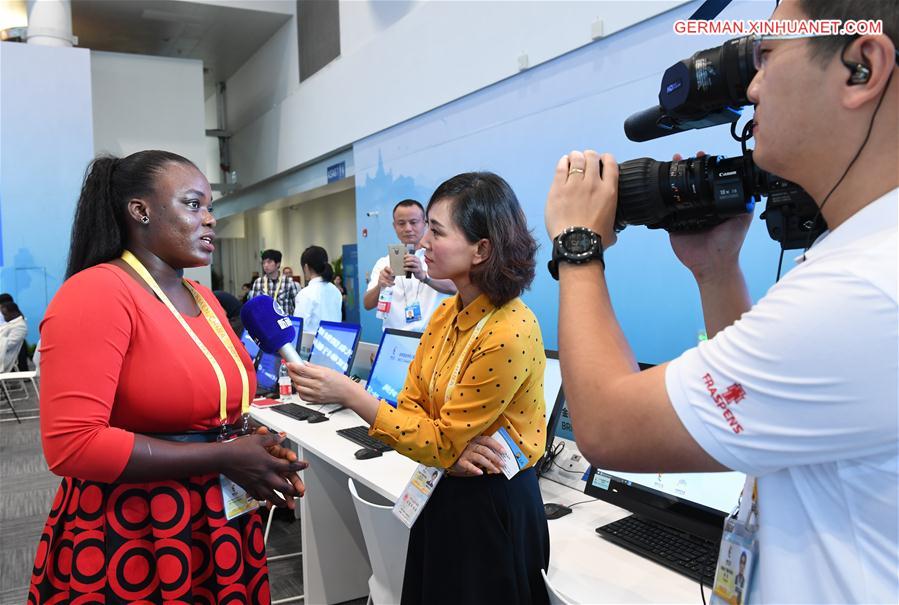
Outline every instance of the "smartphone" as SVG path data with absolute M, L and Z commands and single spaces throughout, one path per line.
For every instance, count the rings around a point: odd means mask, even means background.
M 392 244 L 388 246 L 388 253 L 389 265 L 395 276 L 405 276 L 404 261 L 404 257 L 407 253 L 406 246 L 402 244 Z

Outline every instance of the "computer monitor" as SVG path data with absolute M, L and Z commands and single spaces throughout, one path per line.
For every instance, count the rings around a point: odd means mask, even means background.
M 630 473 L 591 468 L 584 493 L 651 519 L 710 540 L 720 540 L 724 518 L 732 511 L 740 496 L 746 477 L 743 473 L 730 472 L 718 473 Z M 647 370 L 654 365 L 640 362 L 640 370 Z
M 736 472 L 696 473 L 630 473 L 594 468 L 590 471 L 585 490 L 586 494 L 662 523 L 711 540 L 720 539 L 724 518 L 735 508 L 745 481 L 745 474 Z
M 281 359 L 280 355 L 274 354 L 268 354 L 261 351 L 245 329 L 240 339 L 250 356 L 254 361 L 254 367 L 256 371 L 257 385 L 257 393 L 269 393 L 277 390 L 278 375 Z M 297 333 L 293 344 L 298 349 L 303 330 L 303 319 L 299 317 L 289 317 Z
M 543 381 L 546 419 L 546 446 L 544 454 L 536 466 L 538 475 L 543 475 L 552 463 L 554 456 L 553 452 L 555 435 L 565 404 L 561 373 L 558 352 L 554 350 L 545 350 L 546 362 Z
M 547 427 L 547 448 L 551 447 L 551 442 L 555 435 L 556 428 L 564 405 L 564 394 L 562 388 L 562 378 L 558 352 L 553 350 L 546 350 L 546 363 L 544 375 L 544 393 Z
M 309 362 L 313 364 L 327 367 L 348 375 L 352 366 L 361 331 L 361 326 L 356 324 L 327 321 L 321 321 L 312 343 Z
M 408 367 L 415 355 L 421 337 L 420 333 L 389 328 L 384 330 L 371 371 L 366 388 L 367 392 L 379 399 L 383 399 L 393 406 L 397 406 L 398 396 L 403 388 L 408 371 Z
M 656 521 L 709 540 L 720 540 L 724 518 L 733 510 L 739 499 L 745 480 L 745 474 L 736 472 L 692 473 L 631 473 L 591 468 L 584 493 Z M 640 363 L 641 370 L 649 368 L 653 365 Z

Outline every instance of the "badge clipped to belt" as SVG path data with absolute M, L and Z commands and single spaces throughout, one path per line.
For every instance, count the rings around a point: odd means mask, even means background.
M 731 515 L 725 521 L 710 603 L 720 605 L 740 605 L 748 600 L 752 577 L 758 561 L 758 541 L 757 537 L 758 525 L 757 482 L 755 477 L 747 476 L 737 515 Z
M 392 512 L 407 528 L 411 528 L 427 503 L 438 483 L 443 476 L 445 470 L 419 464 L 400 497 L 395 504 Z

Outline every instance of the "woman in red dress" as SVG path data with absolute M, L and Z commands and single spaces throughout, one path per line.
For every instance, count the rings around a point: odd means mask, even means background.
M 161 151 L 142 151 L 121 159 L 98 157 L 89 168 L 77 206 L 66 281 L 52 301 L 41 325 L 41 430 L 44 453 L 51 471 L 63 477 L 38 546 L 29 595 L 29 603 L 225 603 L 267 603 L 270 599 L 260 511 L 237 512 L 254 506 L 249 497 L 291 507 L 304 488 L 296 473 L 306 465 L 278 445 L 280 437 L 262 432 L 245 436 L 249 396 L 256 390 L 251 360 L 228 325 L 226 315 L 209 289 L 181 277 L 183 268 L 209 265 L 215 245 L 210 186 L 198 169 L 184 157 Z

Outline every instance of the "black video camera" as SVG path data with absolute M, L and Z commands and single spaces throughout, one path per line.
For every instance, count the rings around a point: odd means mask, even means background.
M 767 196 L 767 206 L 761 217 L 765 220 L 770 237 L 779 242 L 784 250 L 804 247 L 827 228 L 813 199 L 799 186 L 760 169 L 752 161 L 751 150 L 744 155 L 730 158 L 707 156 L 663 163 L 646 157 L 620 163 L 618 208 L 616 218 L 616 230 L 621 231 L 626 225 L 644 225 L 650 228 L 660 228 L 672 232 L 696 232 L 710 228 L 730 218 L 753 211 L 757 197 Z
M 616 227 L 619 231 L 628 225 L 644 225 L 673 232 L 694 232 L 710 228 L 732 217 L 752 211 L 759 196 L 768 196 L 766 211 L 761 216 L 766 222 L 769 234 L 784 250 L 804 247 L 827 228 L 815 202 L 800 186 L 759 169 L 752 161 L 752 152 L 745 147 L 751 135 L 752 121 L 745 126 L 741 136 L 736 136 L 735 127 L 743 106 L 751 104 L 746 95 L 748 87 L 756 73 L 753 57 L 753 36 L 747 36 L 727 41 L 718 47 L 697 52 L 691 58 L 674 64 L 663 75 L 659 96 L 659 105 L 632 115 L 625 122 L 625 132 L 630 140 L 641 142 L 684 131 L 730 123 L 732 135 L 743 147 L 743 155 L 730 158 L 711 156 L 666 162 L 643 158 L 620 163 L 619 197 Z

